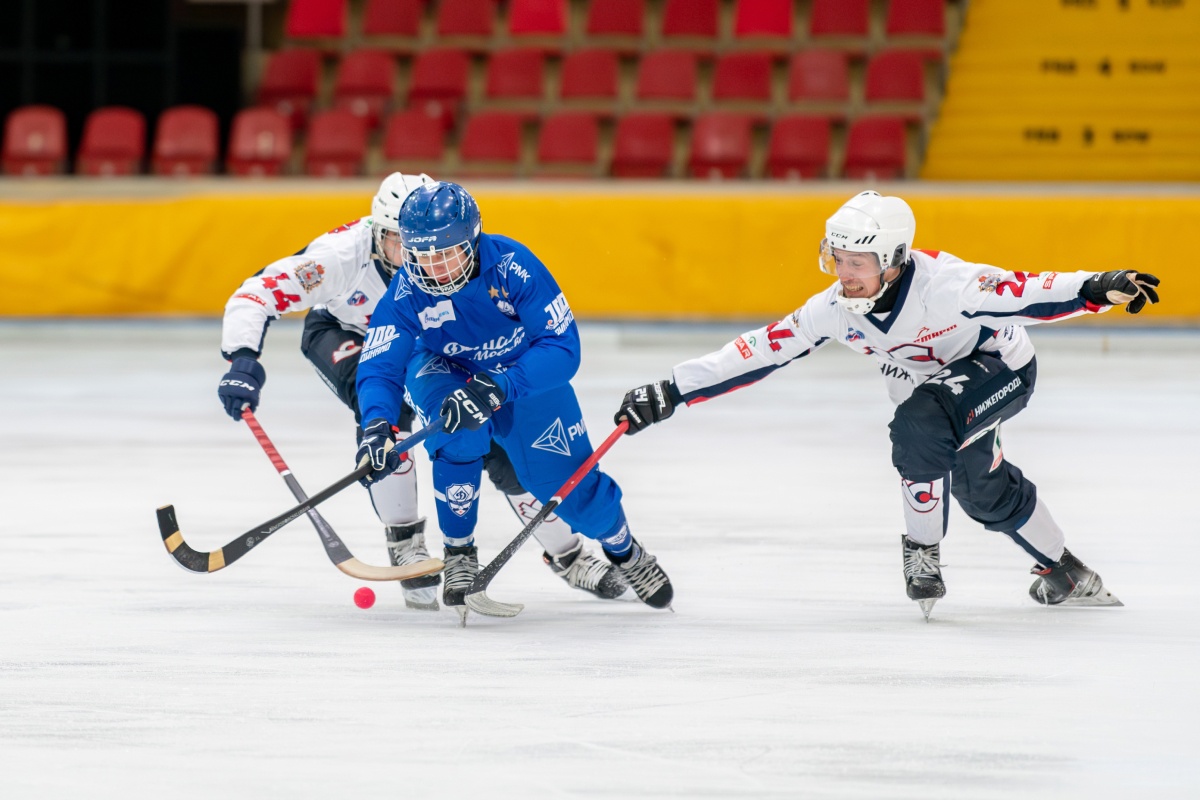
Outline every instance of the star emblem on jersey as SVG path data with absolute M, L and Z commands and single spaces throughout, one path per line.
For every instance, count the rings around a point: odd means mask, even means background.
M 420 370 L 416 373 L 415 377 L 419 377 L 432 374 L 450 374 L 451 370 L 449 364 L 444 358 L 438 357 L 433 357 L 422 366 Z
M 495 299 L 500 295 L 499 291 L 494 287 L 489 287 L 488 293 L 490 298 Z
M 533 449 L 538 449 L 566 456 L 570 456 L 570 446 L 561 419 L 556 418 L 554 422 L 532 445 Z

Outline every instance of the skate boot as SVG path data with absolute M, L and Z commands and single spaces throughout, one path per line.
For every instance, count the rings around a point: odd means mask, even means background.
M 610 561 L 618 566 L 621 575 L 642 601 L 654 608 L 661 609 L 670 607 L 673 597 L 673 590 L 668 576 L 656 562 L 656 557 L 648 554 L 635 539 L 631 551 L 626 556 L 626 560 L 621 561 L 606 551 L 605 555 Z
M 927 622 L 934 603 L 945 595 L 946 590 L 940 571 L 940 544 L 925 546 L 912 542 L 905 534 L 902 538 L 903 566 L 908 597 L 917 602 Z
M 411 524 L 386 527 L 385 532 L 388 542 L 389 555 L 393 566 L 403 566 L 430 558 L 429 552 L 426 548 L 424 534 L 425 520 L 421 519 Z M 440 575 L 435 574 L 404 580 L 400 582 L 406 606 L 411 609 L 437 611 L 439 607 L 437 599 L 437 587 L 440 582 Z
M 1030 596 L 1037 602 L 1044 605 L 1078 605 L 1123 606 L 1122 602 L 1103 586 L 1101 577 L 1064 548 L 1060 560 L 1047 568 L 1036 564 L 1030 572 L 1040 577 L 1030 587 Z
M 445 579 L 442 601 L 446 606 L 454 609 L 460 614 L 460 625 L 465 626 L 468 608 L 465 604 L 465 593 L 480 570 L 476 546 L 444 547 Z
M 616 566 L 604 562 L 583 549 L 583 541 L 577 541 L 574 547 L 566 552 L 553 557 L 547 552 L 543 552 L 543 560 L 552 571 L 566 582 L 568 586 L 586 591 L 602 599 L 613 599 L 622 595 L 628 587 Z

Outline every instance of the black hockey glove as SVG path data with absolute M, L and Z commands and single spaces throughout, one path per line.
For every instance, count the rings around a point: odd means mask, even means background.
M 1133 271 L 1117 270 L 1097 274 L 1086 281 L 1080 290 L 1080 295 L 1089 302 L 1099 305 L 1127 304 L 1125 310 L 1131 314 L 1138 314 L 1147 302 L 1154 304 L 1160 300 L 1156 288 L 1161 281 L 1152 274 Z
M 265 370 L 257 360 L 247 357 L 240 357 L 233 360 L 230 369 L 221 379 L 218 389 L 218 395 L 227 413 L 236 421 L 241 421 L 242 406 L 248 403 L 251 411 L 256 411 L 259 404 L 262 385 L 265 383 Z
M 628 420 L 629 425 L 625 435 L 632 435 L 643 430 L 652 424 L 667 419 L 672 415 L 676 405 L 683 401 L 673 382 L 664 380 L 641 386 L 626 393 L 618 411 L 614 416 L 614 423 L 619 425 L 622 420 Z
M 395 437 L 397 430 L 385 418 L 376 418 L 369 421 L 362 429 L 362 435 L 356 457 L 357 465 L 362 466 L 369 463 L 374 470 L 359 480 L 363 486 L 369 487 L 373 483 L 385 478 L 400 467 L 403 455 L 395 451 Z
M 480 372 L 471 377 L 464 386 L 453 391 L 443 402 L 440 413 L 445 420 L 443 428 L 446 433 L 453 433 L 461 429 L 477 430 L 500 408 L 506 398 L 506 394 L 486 372 Z

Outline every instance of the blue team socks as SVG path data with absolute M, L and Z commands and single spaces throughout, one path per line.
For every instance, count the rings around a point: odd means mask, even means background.
M 482 475 L 482 459 L 466 463 L 455 463 L 435 458 L 432 468 L 438 519 L 445 545 L 452 547 L 465 547 L 473 544 L 473 533 L 477 523 L 479 486 Z
M 630 534 L 626 518 L 622 509 L 614 525 L 607 531 L 597 538 L 600 542 L 603 549 L 611 560 L 619 563 L 627 560 L 631 557 L 634 543 L 634 539 Z

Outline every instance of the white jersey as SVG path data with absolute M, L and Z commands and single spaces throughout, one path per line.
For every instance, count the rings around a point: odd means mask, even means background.
M 322 306 L 340 322 L 343 328 L 365 334 L 371 317 L 379 301 L 386 293 L 390 278 L 383 270 L 374 251 L 369 216 L 337 228 L 320 236 L 298 253 L 274 262 L 243 283 L 226 304 L 222 332 L 222 350 L 228 359 L 238 349 L 247 348 L 261 353 L 267 326 L 283 314 Z
M 715 353 L 678 364 L 673 371 L 674 384 L 688 404 L 705 400 L 760 380 L 775 370 L 833 341 L 875 359 L 894 403 L 904 402 L 918 385 L 936 376 L 945 366 L 976 351 L 993 353 L 1014 370 L 1029 364 L 1035 352 L 1024 326 L 1108 310 L 1080 298 L 1079 289 L 1094 272 L 1040 273 L 1007 272 L 994 266 L 964 262 L 951 254 L 934 251 L 913 251 L 912 260 L 900 276 L 895 303 L 889 312 L 863 315 L 852 313 L 836 302 L 837 284 L 815 296 L 787 318 L 744 334 Z

